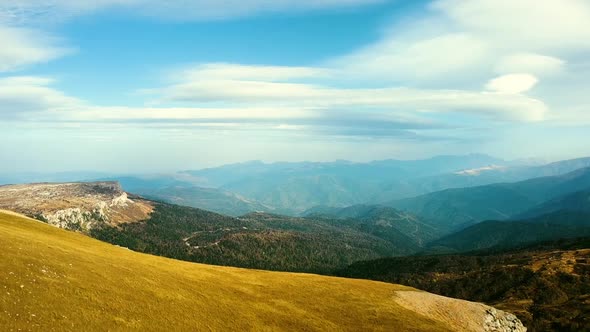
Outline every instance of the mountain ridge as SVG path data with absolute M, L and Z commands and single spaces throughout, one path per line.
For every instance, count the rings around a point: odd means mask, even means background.
M 505 220 L 524 212 L 539 204 L 566 194 L 572 193 L 590 188 L 590 168 L 586 167 L 562 175 L 541 177 L 512 183 L 499 183 L 474 187 L 448 189 L 402 200 L 391 201 L 386 205 L 405 211 L 419 215 L 431 221 L 459 229 L 484 220 Z

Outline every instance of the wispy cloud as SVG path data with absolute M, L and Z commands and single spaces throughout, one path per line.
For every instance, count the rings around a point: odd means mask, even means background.
M 536 75 L 547 76 L 561 72 L 566 65 L 566 61 L 555 57 L 530 53 L 515 53 L 500 58 L 495 67 L 495 72 L 502 74 L 506 74 L 524 72 Z
M 542 120 L 547 108 L 541 101 L 521 94 L 532 87 L 536 81 L 531 83 L 527 80 L 531 75 L 508 76 L 494 80 L 487 85 L 493 92 L 443 89 L 419 89 L 387 86 L 380 88 L 337 88 L 330 84 L 337 82 L 339 77 L 346 74 L 347 68 L 328 67 L 304 68 L 274 67 L 272 71 L 268 71 L 269 67 L 240 66 L 235 64 L 214 64 L 215 70 L 211 70 L 209 65 L 186 69 L 186 74 L 176 75 L 184 80 L 163 88 L 143 91 L 159 96 L 158 104 L 173 103 L 180 103 L 192 105 L 201 105 L 213 102 L 242 106 L 251 104 L 279 107 L 283 106 L 312 108 L 320 112 L 335 109 L 356 109 L 359 118 L 363 117 L 366 109 L 377 109 L 394 116 L 405 117 L 418 113 L 422 114 L 446 112 L 450 113 L 457 112 L 499 120 L 534 121 Z M 316 84 L 289 82 L 289 79 L 320 75 L 326 83 Z
M 278 66 L 272 63 L 250 64 L 216 62 L 187 65 L 174 63 L 158 85 L 139 87 L 146 105 L 107 107 L 82 100 L 56 88 L 52 80 L 44 77 L 16 76 L 14 71 L 63 56 L 69 51 L 59 39 L 29 26 L 38 21 L 62 21 L 70 17 L 106 10 L 126 11 L 160 19 L 189 20 L 227 19 L 269 12 L 301 11 L 364 5 L 381 2 L 377 0 L 301 0 L 208 1 L 103 0 L 91 1 L 55 0 L 5 0 L 0 2 L 0 71 L 15 76 L 0 78 L 0 118 L 15 122 L 73 128 L 132 128 L 172 131 L 178 136 L 190 136 L 194 130 L 202 130 L 212 135 L 230 133 L 246 141 L 256 134 L 264 136 L 255 147 L 270 145 L 268 138 L 303 136 L 302 142 L 340 137 L 395 139 L 418 142 L 444 139 L 491 144 L 500 136 L 505 141 L 511 141 L 511 129 L 519 128 L 517 137 L 522 138 L 525 132 L 543 132 L 539 128 L 590 125 L 590 104 L 584 87 L 590 84 L 590 3 L 585 0 L 520 0 L 508 1 L 486 0 L 433 0 L 424 11 L 406 19 L 402 18 L 384 29 L 379 40 L 331 59 L 291 66 Z M 206 135 L 197 135 L 199 140 L 207 140 Z
M 62 56 L 72 51 L 70 48 L 62 46 L 63 43 L 58 38 L 34 29 L 3 26 L 0 20 L 0 73 L 5 72 L 18 70 L 33 64 L 47 62 Z
M 418 86 L 469 86 L 499 70 L 502 74 L 515 73 L 525 73 L 538 74 L 560 70 L 565 64 L 564 59 L 590 49 L 590 3 L 583 0 L 553 0 L 541 1 L 529 0 L 507 1 L 483 0 L 434 0 L 425 15 L 405 21 L 397 22 L 387 29 L 381 41 L 336 60 L 336 64 L 349 67 L 351 77 L 362 75 L 385 81 L 401 82 Z
M 84 104 L 79 100 L 55 89 L 51 88 L 52 79 L 42 77 L 19 76 L 0 78 L 0 118 L 24 121 L 54 121 L 60 119 L 60 112 L 73 111 Z
M 412 131 L 448 128 L 444 122 L 429 120 L 425 117 L 409 114 L 385 112 L 381 110 L 369 108 L 360 112 L 348 109 L 329 109 L 314 107 L 306 107 L 297 103 L 262 105 L 230 105 L 207 107 L 107 107 L 91 104 L 67 95 L 51 86 L 53 80 L 42 77 L 21 76 L 0 79 L 0 118 L 6 121 L 15 121 L 21 123 L 36 123 L 42 126 L 62 125 L 65 129 L 72 126 L 121 125 L 168 129 L 172 124 L 175 128 L 211 130 L 278 132 L 289 131 L 317 135 L 399 137 L 414 139 L 421 139 Z

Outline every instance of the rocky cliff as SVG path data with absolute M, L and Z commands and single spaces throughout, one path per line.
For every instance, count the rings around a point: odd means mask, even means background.
M 101 224 L 107 224 L 115 226 L 121 223 L 134 222 L 147 219 L 154 208 L 151 203 L 140 198 L 131 199 L 122 189 L 117 182 L 90 182 L 86 183 L 43 183 L 0 186 L 0 208 L 21 213 L 48 223 L 57 227 L 85 232 Z

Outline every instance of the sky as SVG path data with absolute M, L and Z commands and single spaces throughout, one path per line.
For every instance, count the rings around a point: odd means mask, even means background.
M 93 0 L 0 0 L 0 172 L 50 172 L 88 170 L 110 172 L 152 172 L 194 169 L 249 160 L 280 161 L 327 161 L 339 159 L 358 161 L 423 158 L 441 154 L 485 153 L 508 159 L 531 158 L 554 160 L 590 155 L 590 0 L 404 0 Z

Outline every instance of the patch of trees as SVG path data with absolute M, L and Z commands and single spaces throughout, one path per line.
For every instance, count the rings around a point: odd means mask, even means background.
M 374 235 L 365 233 L 355 228 L 331 224 L 326 221 L 259 214 L 253 214 L 239 218 L 233 218 L 202 210 L 169 204 L 157 203 L 155 209 L 150 218 L 144 222 L 123 224 L 118 227 L 105 226 L 91 230 L 91 236 L 101 240 L 138 251 L 177 259 L 210 264 L 283 271 L 329 273 L 336 269 L 346 267 L 354 262 L 410 252 L 400 243 L 395 243 Z
M 515 250 L 508 252 L 481 252 L 476 254 L 458 255 L 419 256 L 388 258 L 356 263 L 335 273 L 340 276 L 376 280 L 407 285 L 446 296 L 487 303 L 514 312 L 531 331 L 590 331 L 590 254 L 586 251 L 575 251 L 575 258 L 572 272 L 560 270 L 555 271 L 544 269 L 534 270 L 530 266 L 539 254 L 549 255 L 549 260 L 560 260 L 556 250 L 561 247 L 577 249 L 588 248 L 589 238 L 573 240 L 566 240 L 536 245 L 532 248 Z M 556 251 L 555 257 L 550 255 Z

